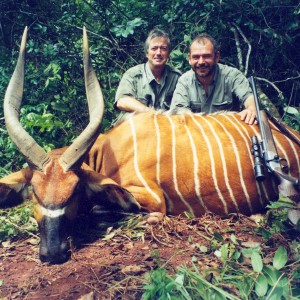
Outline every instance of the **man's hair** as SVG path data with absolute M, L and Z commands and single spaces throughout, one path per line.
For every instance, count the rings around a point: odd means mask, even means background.
M 195 42 L 196 42 L 200 44 L 204 44 L 207 40 L 211 42 L 213 46 L 214 50 L 214 53 L 217 53 L 219 50 L 219 45 L 215 39 L 210 35 L 205 33 L 204 33 L 197 35 L 192 41 L 189 48 L 189 52 L 191 52 L 191 45 Z
M 162 37 L 167 39 L 168 47 L 169 52 L 171 48 L 171 44 L 170 39 L 168 33 L 163 30 L 156 28 L 152 30 L 149 33 L 144 45 L 144 50 L 146 55 L 149 49 L 150 41 L 154 38 L 158 38 Z

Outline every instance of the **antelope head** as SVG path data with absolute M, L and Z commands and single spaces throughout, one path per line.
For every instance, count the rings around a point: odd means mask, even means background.
M 41 241 L 40 244 L 40 260 L 52 263 L 60 263 L 66 261 L 69 255 L 69 245 L 68 238 L 70 235 L 72 224 L 77 215 L 78 208 L 80 201 L 80 192 L 82 185 L 80 178 L 81 166 L 85 156 L 99 134 L 104 110 L 103 98 L 100 86 L 90 61 L 87 33 L 83 27 L 83 56 L 85 85 L 88 102 L 90 119 L 89 123 L 85 129 L 74 141 L 71 146 L 59 150 L 55 150 L 50 153 L 46 153 L 37 143 L 22 127 L 19 121 L 19 114 L 23 93 L 24 77 L 25 51 L 27 36 L 27 26 L 23 34 L 18 61 L 7 89 L 4 101 L 4 113 L 6 125 L 9 134 L 21 153 L 25 156 L 29 166 L 26 170 L 24 177 L 28 183 L 32 186 L 34 206 L 34 215 L 38 223 Z

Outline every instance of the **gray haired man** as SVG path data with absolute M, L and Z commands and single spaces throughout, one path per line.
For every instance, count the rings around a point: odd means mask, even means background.
M 145 42 L 145 54 L 148 60 L 146 63 L 135 66 L 126 71 L 121 80 L 116 93 L 115 100 L 115 106 L 120 110 L 128 112 L 145 112 L 150 110 L 163 109 L 169 109 L 174 90 L 181 73 L 167 64 L 171 48 L 170 40 L 168 35 L 165 31 L 158 29 L 153 29 L 149 34 Z

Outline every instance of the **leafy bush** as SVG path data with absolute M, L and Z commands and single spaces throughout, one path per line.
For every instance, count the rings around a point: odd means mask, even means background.
M 285 300 L 296 299 L 300 294 L 300 288 L 292 284 L 292 280 L 299 280 L 299 268 L 295 267 L 296 263 L 291 265 L 287 265 L 288 257 L 285 247 L 280 246 L 275 253 L 273 259 L 272 264 L 264 264 L 261 253 L 263 249 L 257 248 L 240 248 L 233 235 L 231 243 L 222 244 L 220 248 L 215 253 L 223 263 L 222 269 L 208 269 L 201 272 L 196 265 L 196 260 L 192 261 L 193 268 L 188 268 L 184 266 L 180 267 L 175 275 L 170 275 L 165 265 L 161 266 L 147 274 L 143 297 L 144 300 L 157 299 L 197 299 L 201 300 L 220 299 L 230 299 L 234 300 L 243 299 L 287 299 Z M 242 261 L 246 258 L 250 259 L 252 270 L 247 267 Z M 286 269 L 292 269 L 290 272 L 293 278 L 289 278 L 286 274 Z M 214 277 L 209 275 L 214 273 Z
M 24 238 L 31 236 L 35 236 L 38 230 L 37 224 L 35 220 L 32 215 L 33 211 L 33 204 L 30 202 L 25 202 L 25 203 L 15 208 L 3 210 L 0 210 L 0 242 L 11 240 L 15 238 L 19 239 Z

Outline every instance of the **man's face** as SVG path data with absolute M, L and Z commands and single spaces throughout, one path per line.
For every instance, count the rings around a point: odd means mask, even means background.
M 162 67 L 166 64 L 169 57 L 169 53 L 168 42 L 167 38 L 162 37 L 158 37 L 156 38 L 152 38 L 150 41 L 148 51 L 146 55 L 147 58 L 150 65 L 150 67 Z
M 214 75 L 215 67 L 216 65 L 219 61 L 219 56 L 220 58 L 219 52 L 215 53 L 214 50 L 212 43 L 208 40 L 204 40 L 204 44 L 202 41 L 201 43 L 195 42 L 191 45 L 190 52 L 188 55 L 189 64 L 196 74 L 196 75 L 198 79 L 205 78 L 209 78 L 209 77 Z

